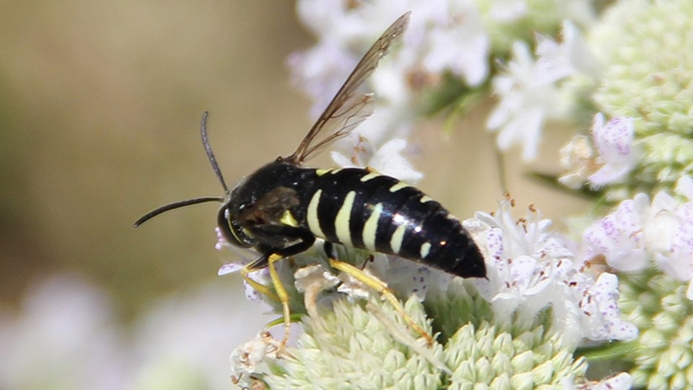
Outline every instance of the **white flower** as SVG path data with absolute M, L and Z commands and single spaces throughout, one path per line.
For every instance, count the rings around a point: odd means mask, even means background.
M 294 273 L 295 285 L 297 289 L 300 293 L 305 293 L 314 289 L 318 290 L 318 292 L 335 286 L 340 282 L 338 277 L 329 272 L 320 264 L 313 264 L 299 269 Z
M 594 386 L 593 390 L 626 390 L 631 389 L 632 383 L 633 382 L 631 376 L 627 373 L 620 373 L 609 378 L 602 380 Z
M 340 278 L 328 271 L 320 264 L 312 264 L 299 269 L 294 273 L 295 285 L 297 291 L 304 294 L 304 303 L 307 313 L 312 317 L 318 317 L 318 307 L 320 295 L 324 290 L 334 287 L 340 283 Z
M 523 159 L 531 160 L 536 157 L 544 122 L 548 119 L 563 118 L 566 109 L 558 84 L 561 80 L 578 73 L 594 77 L 598 74 L 599 68 L 576 27 L 566 21 L 563 25 L 563 43 L 558 43 L 542 35 L 537 35 L 537 61 L 534 60 L 526 43 L 518 41 L 512 47 L 513 58 L 506 67 L 506 72 L 495 77 L 492 81 L 494 93 L 500 96 L 500 103 L 487 119 L 487 129 L 499 133 L 497 142 L 500 149 L 504 151 L 517 144 L 523 145 Z
M 605 126 L 603 114 L 599 113 L 594 118 L 592 129 L 592 137 L 601 159 L 604 165 L 595 173 L 588 177 L 588 179 L 592 185 L 597 187 L 612 183 L 616 183 L 622 181 L 634 166 L 636 161 L 633 151 L 633 145 L 634 132 L 633 119 L 628 117 L 618 117 L 610 119 Z
M 596 221 L 583 232 L 583 240 L 587 246 L 585 258 L 589 259 L 601 254 L 605 256 L 608 265 L 620 271 L 629 272 L 634 272 L 644 269 L 647 264 L 648 256 L 643 243 L 643 236 L 644 217 L 649 205 L 649 199 L 643 194 L 639 194 L 632 200 L 624 200 L 614 212 Z
M 361 137 L 357 146 L 353 148 L 351 157 L 349 158 L 338 152 L 334 151 L 331 154 L 333 160 L 341 167 L 369 167 L 374 169 L 378 172 L 391 176 L 409 183 L 414 184 L 423 177 L 423 174 L 415 170 L 409 161 L 401 155 L 406 151 L 407 145 L 407 141 L 403 139 L 394 139 L 387 142 L 374 153 L 371 144 L 368 139 Z
M 361 26 L 350 28 L 356 22 L 358 22 L 358 18 L 351 16 L 350 8 L 348 3 L 342 0 L 302 0 L 297 3 L 297 13 L 301 21 L 315 34 L 323 37 L 327 40 L 343 40 L 359 32 Z
M 563 40 L 560 45 L 540 40 L 537 53 L 540 57 L 540 62 L 554 63 L 550 66 L 560 72 L 562 76 L 569 76 L 577 73 L 588 77 L 593 80 L 597 80 L 600 76 L 603 70 L 604 65 L 599 61 L 586 42 L 580 31 L 574 24 L 567 20 L 562 23 L 562 34 Z M 542 44 L 546 44 L 546 48 L 542 48 Z
M 398 292 L 399 296 L 410 297 L 413 293 L 421 301 L 425 300 L 429 291 L 434 290 L 439 292 L 446 291 L 450 282 L 455 277 L 446 273 L 394 255 L 375 254 L 373 260 L 368 266 L 372 273 L 376 275 L 381 279 L 387 282 L 388 287 Z
M 246 255 L 253 253 L 258 256 L 257 253 L 244 248 L 240 248 L 228 242 L 223 235 L 219 227 L 215 227 L 215 231 L 217 238 L 217 243 L 214 245 L 216 250 L 230 249 L 239 260 L 222 265 L 217 272 L 218 276 L 222 276 L 239 272 L 249 263 L 254 260 Z M 271 280 L 268 268 L 263 268 L 248 274 L 249 278 L 262 285 L 271 285 Z M 245 279 L 243 280 L 246 298 L 251 301 L 260 302 L 264 300 L 263 295 L 255 289 Z
M 587 136 L 579 134 L 574 136 L 565 146 L 561 148 L 559 152 L 560 156 L 560 163 L 566 172 L 557 180 L 562 184 L 573 189 L 579 189 L 583 184 L 588 176 L 594 171 L 595 159 L 595 153 Z
M 589 247 L 586 254 L 587 257 L 603 254 L 609 266 L 624 271 L 640 271 L 648 264 L 647 259 L 652 257 L 657 266 L 671 276 L 683 281 L 691 280 L 693 274 L 693 200 L 683 201 L 660 190 L 651 202 L 645 194 L 638 194 L 631 200 L 624 200 L 614 212 L 597 221 L 586 230 L 583 236 Z M 677 187 L 682 195 L 690 194 L 691 178 L 681 178 Z
M 106 293 L 77 275 L 55 275 L 31 287 L 16 315 L 4 310 L 0 312 L 0 344 L 2 351 L 0 362 L 0 389 L 15 389 L 49 388 L 58 390 L 79 389 L 99 389 L 112 390 L 130 387 L 135 367 L 132 357 L 125 353 L 131 349 L 116 327 L 117 319 L 113 312 L 113 306 Z
M 345 273 L 340 273 L 338 279 L 342 282 L 337 289 L 338 292 L 347 296 L 349 301 L 353 303 L 357 300 L 366 300 L 371 296 L 374 290 L 367 286 L 361 281 L 352 275 Z
M 682 220 L 678 215 L 679 202 L 666 192 L 661 191 L 655 195 L 649 208 L 644 214 L 643 228 L 644 244 L 650 252 L 662 254 L 669 251 L 673 244 L 674 236 L 676 231 L 681 224 Z M 688 219 L 684 216 L 683 220 Z
M 620 373 L 604 379 L 597 382 L 595 381 L 583 383 L 573 383 L 569 380 L 566 380 L 561 383 L 563 389 L 568 390 L 627 390 L 631 389 L 633 381 L 631 377 L 628 373 Z
M 633 199 L 622 201 L 614 212 L 594 222 L 582 235 L 586 245 L 585 258 L 590 258 L 600 255 L 604 256 L 608 265 L 620 271 L 629 272 L 641 271 L 653 261 L 656 267 L 677 280 L 689 282 L 687 297 L 693 300 L 693 201 L 689 196 L 693 194 L 691 178 L 685 177 L 679 180 L 677 187 L 678 194 L 689 200 L 683 201 L 681 197 L 675 198 L 663 191 L 658 192 L 651 202 L 646 194 L 637 194 Z
M 226 249 L 230 249 L 239 260 L 234 263 L 225 265 L 220 268 L 218 272 L 219 276 L 225 275 L 229 273 L 237 272 L 244 265 L 251 262 L 257 254 L 255 251 L 234 245 L 227 241 L 218 225 L 215 229 L 215 233 L 217 240 L 215 245 L 215 249 L 220 251 Z
M 675 192 L 683 196 L 689 200 L 693 200 L 693 179 L 689 176 L 683 176 L 678 180 L 676 185 Z
M 339 89 L 351 69 L 357 64 L 358 58 L 339 46 L 325 42 L 320 42 L 312 48 L 302 53 L 293 53 L 286 61 L 292 72 L 291 76 L 293 84 L 299 86 L 314 102 L 310 110 L 310 117 L 315 119 L 320 115 Z
M 600 274 L 596 282 L 589 280 L 582 280 L 587 286 L 582 292 L 582 299 L 580 300 L 579 307 L 583 314 L 580 317 L 588 339 L 597 341 L 614 339 L 619 340 L 634 340 L 638 335 L 638 330 L 634 325 L 620 319 L 621 314 L 617 304 L 618 298 L 618 279 L 616 275 L 605 272 Z
M 448 71 L 464 79 L 469 86 L 477 86 L 484 82 L 488 75 L 488 60 L 490 40 L 484 28 L 481 16 L 472 1 L 438 1 L 438 7 L 431 6 L 421 12 L 429 12 L 421 16 L 433 23 L 426 34 L 427 40 L 424 47 L 423 67 L 429 72 L 439 74 Z
M 298 1 L 299 18 L 318 36 L 318 42 L 311 50 L 290 56 L 289 63 L 295 84 L 306 91 L 313 100 L 312 115 L 317 116 L 322 111 L 361 56 L 389 23 L 407 11 L 412 11 L 409 27 L 402 38 L 403 44 L 393 46 L 367 84 L 376 97 L 376 108 L 372 117 L 359 126 L 355 134 L 368 138 L 377 149 L 394 137 L 406 137 L 409 133 L 417 102 L 416 95 L 423 86 L 435 85 L 447 71 L 462 78 L 471 86 L 483 85 L 488 75 L 489 40 L 475 5 L 471 0 L 412 0 L 406 1 L 380 0 L 349 8 L 343 2 L 331 0 L 323 3 L 313 0 Z
M 536 72 L 545 80 L 557 81 L 573 74 L 577 71 L 574 64 L 577 53 L 573 53 L 575 47 L 576 39 L 579 35 L 576 28 L 567 21 L 564 25 L 564 42 L 560 43 L 540 34 L 536 34 L 537 45 L 536 54 L 538 58 L 536 62 Z
M 477 213 L 475 222 L 466 221 L 487 260 L 487 280 L 475 281 L 481 293 L 491 303 L 498 319 L 515 318 L 510 314 L 515 314 L 518 320 L 531 322 L 540 311 L 550 305 L 553 309 L 553 326 L 561 335 L 566 345 L 576 345 L 584 339 L 598 341 L 615 339 L 628 340 L 637 336 L 637 329 L 631 324 L 620 321 L 617 303 L 617 277 L 604 272 L 597 281 L 581 271 L 579 266 L 574 261 L 574 255 L 562 237 L 550 231 L 551 220 L 541 219 L 538 212 L 532 207 L 524 218 L 516 220 L 511 216 L 512 201 L 504 200 L 495 214 Z
M 651 207 L 648 211 L 647 218 L 644 228 L 644 240 L 648 250 L 654 254 L 654 260 L 658 267 L 677 280 L 690 282 L 687 292 L 687 298 L 693 300 L 693 201 L 691 197 L 691 177 L 682 177 L 677 183 L 677 193 L 688 199 L 685 202 L 673 197 L 662 191 L 655 195 Z
M 525 0 L 496 0 L 491 2 L 491 7 L 489 11 L 491 18 L 504 23 L 510 23 L 525 16 L 528 8 Z
M 558 179 L 563 184 L 571 188 L 577 189 L 586 181 L 590 182 L 593 187 L 599 187 L 609 184 L 622 182 L 635 165 L 637 157 L 633 145 L 634 134 L 633 119 L 628 117 L 614 117 L 605 124 L 603 115 L 599 113 L 594 118 L 591 130 L 593 143 L 596 149 L 596 153 L 587 137 L 583 135 L 577 135 L 560 150 L 561 158 L 561 165 L 568 171 Z
M 277 353 L 280 348 L 280 342 L 274 339 L 269 332 L 262 331 L 252 340 L 241 345 L 233 350 L 229 358 L 231 370 L 231 380 L 233 384 L 238 385 L 244 388 L 254 388 L 254 382 L 253 375 L 257 373 L 263 373 L 266 363 L 277 359 Z
M 492 82 L 494 93 L 500 96 L 500 102 L 488 118 L 486 126 L 490 131 L 499 132 L 497 140 L 498 147 L 502 150 L 507 150 L 515 144 L 523 144 L 523 158 L 530 161 L 536 157 L 541 135 L 541 131 L 545 120 L 550 117 L 556 117 L 560 111 L 559 96 L 559 91 L 554 83 L 556 79 L 549 77 L 542 73 L 530 53 L 529 48 L 526 43 L 517 41 L 513 46 L 513 59 L 507 65 L 506 72 L 493 78 Z

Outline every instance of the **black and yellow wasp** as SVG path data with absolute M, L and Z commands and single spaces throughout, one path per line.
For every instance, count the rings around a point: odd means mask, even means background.
M 369 168 L 319 169 L 303 167 L 303 163 L 313 154 L 328 144 L 347 135 L 372 113 L 373 94 L 360 92 L 364 82 L 373 72 L 393 41 L 403 33 L 408 25 L 409 12 L 395 21 L 367 52 L 292 155 L 278 158 L 254 172 L 231 191 L 227 187 L 207 139 L 206 128 L 207 113 L 203 114 L 201 126 L 202 141 L 211 164 L 225 191 L 224 197 L 202 197 L 169 204 L 144 215 L 136 222 L 135 227 L 163 212 L 189 205 L 213 201 L 221 202 L 217 221 L 225 240 L 235 245 L 256 250 L 261 256 L 243 268 L 242 273 L 254 288 L 279 298 L 283 306 L 287 338 L 289 319 L 288 294 L 282 285 L 274 265 L 276 261 L 303 252 L 312 247 L 317 238 L 323 239 L 331 267 L 346 273 L 383 294 L 402 313 L 401 305 L 383 282 L 351 265 L 337 260 L 333 254 L 333 243 L 399 256 L 462 277 L 485 277 L 486 273 L 483 257 L 469 234 L 457 219 L 438 203 L 417 189 L 389 176 L 380 174 Z M 246 276 L 248 272 L 269 267 L 276 294 Z M 407 323 L 431 341 L 430 337 L 406 316 Z

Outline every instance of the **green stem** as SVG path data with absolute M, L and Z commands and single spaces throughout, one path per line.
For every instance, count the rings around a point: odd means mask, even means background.
M 630 360 L 629 357 L 634 355 L 636 350 L 639 348 L 639 343 L 637 341 L 625 342 L 615 342 L 596 347 L 581 348 L 576 351 L 576 355 L 585 357 L 590 364 L 602 361 L 606 361 L 615 359 Z

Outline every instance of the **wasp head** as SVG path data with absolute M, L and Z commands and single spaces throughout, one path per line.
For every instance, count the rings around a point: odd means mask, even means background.
M 239 216 L 239 207 L 233 200 L 234 198 L 232 193 L 224 201 L 218 212 L 217 220 L 218 226 L 226 240 L 230 243 L 237 246 L 247 248 L 253 247 L 256 243 L 256 242 L 246 230 L 241 226 Z

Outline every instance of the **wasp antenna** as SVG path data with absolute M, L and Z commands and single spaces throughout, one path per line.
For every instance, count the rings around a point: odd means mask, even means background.
M 208 202 L 214 201 L 219 202 L 223 202 L 225 199 L 221 197 L 202 197 L 198 198 L 190 199 L 173 203 L 162 206 L 146 214 L 140 218 L 134 223 L 134 227 L 138 227 L 145 222 L 154 217 L 165 212 L 179 208 L 191 205 Z
M 209 112 L 205 111 L 202 116 L 200 129 L 202 141 L 207 155 L 210 162 L 214 171 L 222 186 L 226 194 L 229 194 L 230 192 L 217 163 L 215 156 L 211 148 L 211 146 L 208 140 L 206 128 L 206 121 Z

